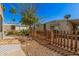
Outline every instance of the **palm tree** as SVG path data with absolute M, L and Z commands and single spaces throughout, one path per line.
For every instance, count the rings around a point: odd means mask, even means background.
M 16 9 L 13 7 L 12 7 L 9 12 L 14 15 L 15 15 L 16 13 Z M 13 15 L 12 23 L 13 22 L 14 24 L 15 20 L 14 16 Z M 15 29 L 15 25 L 13 25 L 11 26 L 14 31 Z
M 16 9 L 12 7 L 9 12 L 14 15 L 16 14 Z M 12 22 L 14 23 L 15 22 L 15 18 L 13 16 Z

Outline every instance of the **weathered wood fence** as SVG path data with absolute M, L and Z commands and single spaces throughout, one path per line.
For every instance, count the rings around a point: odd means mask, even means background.
M 47 32 L 41 31 L 37 31 L 34 33 L 33 31 L 33 38 L 37 38 L 38 39 L 39 38 L 43 40 L 47 40 L 49 43 L 50 44 L 53 46 L 54 46 L 65 49 L 65 50 L 75 53 L 79 52 L 78 51 L 78 39 L 79 35 L 75 33 L 71 34 L 65 33 L 65 32 L 51 31 L 45 31 Z
M 56 31 L 52 33 L 53 37 L 51 40 L 52 40 L 51 43 L 52 44 L 54 45 L 62 48 L 72 52 L 77 52 L 78 48 L 78 44 L 77 46 L 78 42 L 78 35 L 74 34 L 68 34 L 64 32 L 62 33 L 63 32 L 59 33 Z

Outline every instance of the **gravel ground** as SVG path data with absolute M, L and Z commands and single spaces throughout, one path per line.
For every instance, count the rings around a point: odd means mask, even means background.
M 22 44 L 23 49 L 26 54 L 26 55 L 31 56 L 59 56 L 61 55 L 57 53 L 52 50 L 49 49 L 41 45 L 37 42 L 34 40 L 25 40 L 27 41 Z

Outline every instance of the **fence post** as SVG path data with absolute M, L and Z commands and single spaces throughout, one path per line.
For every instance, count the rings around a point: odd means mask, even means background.
M 67 49 L 69 49 L 69 37 L 67 33 Z
M 51 44 L 53 44 L 54 36 L 54 31 L 51 31 Z
M 77 33 L 75 33 L 75 54 L 77 51 Z
M 55 45 L 57 45 L 57 43 L 59 32 L 57 30 L 56 33 Z
M 71 36 L 70 40 L 71 38 L 71 51 L 73 48 L 73 36 Z
M 65 30 L 63 35 L 64 41 L 64 49 L 65 47 L 65 42 L 66 40 L 65 33 L 66 35 Z
M 59 32 L 55 34 L 57 34 L 56 38 L 57 36 L 57 46 L 59 46 L 60 42 L 59 43 L 60 39 L 60 33 Z
M 34 32 L 34 40 L 36 37 L 36 29 Z
M 55 39 L 53 40 L 54 42 L 55 47 L 56 46 L 57 34 L 58 36 L 57 29 L 55 32 Z
M 61 33 L 60 38 L 60 44 L 61 42 L 60 46 L 62 47 L 62 41 L 63 37 L 62 39 L 63 35 L 62 37 L 63 34 L 61 30 L 61 32 L 60 35 Z

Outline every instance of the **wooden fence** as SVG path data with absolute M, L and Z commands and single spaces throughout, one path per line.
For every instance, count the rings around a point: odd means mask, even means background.
M 36 31 L 34 35 L 33 33 L 33 38 L 39 38 L 43 40 L 47 40 L 52 46 L 55 46 L 66 50 L 71 52 L 76 53 L 78 52 L 78 39 L 79 35 L 74 33 L 73 34 L 69 34 L 64 32 L 52 31 L 46 31 L 48 32 L 40 31 Z
M 52 31 L 53 37 L 51 40 L 52 40 L 51 43 L 52 41 L 51 45 L 52 44 L 59 47 L 67 50 L 71 52 L 77 52 L 78 48 L 78 38 L 79 36 L 76 34 L 68 34 L 64 32 L 62 33 L 63 32 L 58 33 L 57 31 L 53 32 Z
M 33 38 L 39 38 L 43 40 L 47 40 L 49 43 L 51 40 L 51 33 L 52 32 L 48 31 L 46 33 L 42 31 L 36 31 L 36 32 L 32 34 Z

